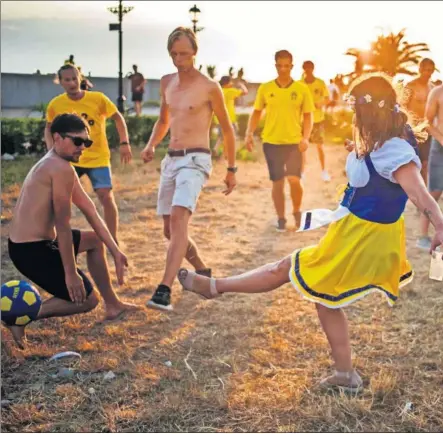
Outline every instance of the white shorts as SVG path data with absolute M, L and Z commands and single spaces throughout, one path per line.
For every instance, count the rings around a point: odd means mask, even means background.
M 157 210 L 157 215 L 171 215 L 172 206 L 180 206 L 186 208 L 193 212 L 195 211 L 198 199 L 202 189 L 209 178 L 212 170 L 212 162 L 210 154 L 200 153 L 191 153 L 182 157 L 171 157 L 167 154 L 162 161 L 161 166 L 161 174 L 159 191 L 158 195 Z

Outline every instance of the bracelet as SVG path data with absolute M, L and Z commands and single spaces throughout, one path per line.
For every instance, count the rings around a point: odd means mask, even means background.
M 129 145 L 129 142 L 125 141 L 123 142 L 122 143 L 121 141 L 120 146 L 126 145 Z

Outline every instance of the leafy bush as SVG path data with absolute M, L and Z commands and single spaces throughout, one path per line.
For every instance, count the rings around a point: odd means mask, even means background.
M 44 135 L 45 121 L 40 119 L 28 118 L 14 118 L 12 119 L 2 119 L 1 124 L 1 139 L 2 149 L 1 153 L 18 154 L 22 155 L 30 153 L 39 153 L 44 152 L 45 148 L 44 139 Z
M 28 118 L 3 118 L 1 121 L 1 132 L 2 154 L 6 153 L 15 154 L 44 153 L 46 149 L 44 138 L 45 121 L 40 119 Z M 145 144 L 151 135 L 153 127 L 157 119 L 157 116 L 144 116 L 140 117 L 127 117 L 126 121 L 128 128 L 131 143 L 135 146 L 141 146 Z M 112 120 L 108 120 L 106 127 L 108 140 L 110 148 L 117 148 L 119 145 L 119 139 L 115 124 Z M 169 139 L 169 135 L 167 135 L 160 146 L 164 146 Z
M 45 152 L 44 133 L 45 121 L 41 119 L 27 118 L 3 118 L 1 121 L 1 133 L 2 153 L 17 154 L 41 153 Z M 333 117 L 329 114 L 326 115 L 326 132 L 327 140 L 338 143 L 342 143 L 344 139 L 352 137 L 352 112 L 344 110 L 334 113 Z M 135 146 L 143 146 L 148 140 L 152 132 L 153 127 L 157 119 L 157 116 L 144 116 L 138 117 L 130 116 L 126 118 L 131 144 Z M 113 120 L 108 120 L 106 127 L 108 141 L 111 148 L 117 148 L 119 145 L 119 138 Z M 238 137 L 243 140 L 246 131 L 249 115 L 247 114 L 239 114 L 237 118 L 238 126 Z M 256 131 L 256 136 L 260 136 L 264 125 L 264 118 L 262 118 Z M 169 132 L 160 146 L 165 147 L 169 140 Z M 216 137 L 211 133 L 211 148 L 215 143 Z

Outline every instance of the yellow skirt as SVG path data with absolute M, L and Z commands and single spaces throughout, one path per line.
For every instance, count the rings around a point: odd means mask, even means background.
M 292 264 L 290 272 L 290 279 L 295 288 L 307 299 L 331 308 L 338 308 L 349 304 L 363 297 L 372 292 L 377 291 L 385 295 L 389 304 L 393 305 L 397 299 L 399 287 L 409 283 L 413 277 L 413 271 L 406 257 L 406 245 L 404 221 L 402 216 L 397 222 L 390 224 L 382 224 L 366 221 L 352 214 L 348 215 L 342 219 L 331 224 L 327 232 L 317 245 L 296 250 L 292 255 Z

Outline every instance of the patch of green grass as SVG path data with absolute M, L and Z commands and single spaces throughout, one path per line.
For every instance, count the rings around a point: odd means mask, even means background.
M 34 156 L 18 156 L 15 160 L 11 161 L 1 161 L 1 187 L 4 188 L 10 185 L 17 184 L 15 183 L 21 184 L 24 180 L 27 174 L 33 165 L 38 161 L 38 157 Z

